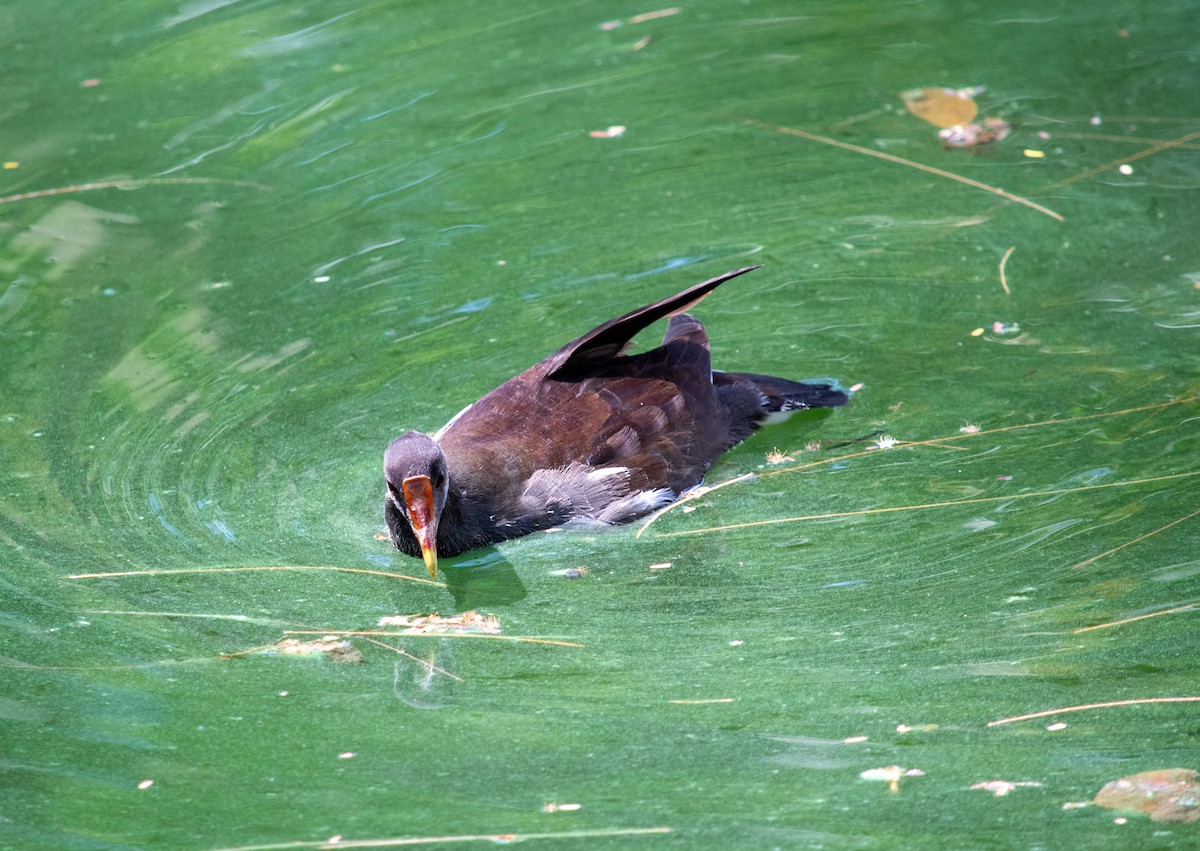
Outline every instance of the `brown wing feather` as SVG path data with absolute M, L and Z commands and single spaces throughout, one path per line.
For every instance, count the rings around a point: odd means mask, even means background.
M 482 399 L 448 429 L 440 440 L 449 462 L 453 479 L 464 482 L 484 475 L 491 483 L 517 486 L 537 469 L 558 468 L 578 461 L 595 467 L 622 466 L 630 468 L 630 485 L 636 489 L 670 487 L 677 492 L 694 484 L 725 446 L 726 421 L 718 414 L 707 349 L 689 338 L 638 355 L 615 358 L 583 379 L 550 379 L 530 385 L 520 375 Z M 488 474 L 484 470 L 503 471 L 503 475 Z

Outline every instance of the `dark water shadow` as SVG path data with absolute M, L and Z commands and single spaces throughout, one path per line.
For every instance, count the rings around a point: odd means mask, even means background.
M 820 428 L 824 421 L 834 415 L 836 409 L 821 408 L 798 411 L 782 422 L 763 426 L 742 443 L 734 447 L 727 453 L 725 457 L 738 458 L 744 453 L 763 454 L 764 448 L 779 447 L 799 448 L 809 441 L 835 442 L 844 439 L 845 435 L 828 433 Z
M 477 550 L 467 556 L 441 561 L 447 588 L 455 600 L 455 609 L 459 612 L 482 608 L 491 608 L 516 602 L 526 597 L 528 592 L 511 563 L 493 546 Z

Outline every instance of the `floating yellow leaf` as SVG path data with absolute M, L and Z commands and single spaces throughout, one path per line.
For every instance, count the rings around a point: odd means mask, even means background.
M 974 99 L 975 95 L 983 91 L 982 87 L 959 89 L 928 87 L 901 92 L 900 96 L 909 112 L 918 117 L 940 128 L 947 128 L 966 124 L 972 121 L 978 112 L 978 107 Z

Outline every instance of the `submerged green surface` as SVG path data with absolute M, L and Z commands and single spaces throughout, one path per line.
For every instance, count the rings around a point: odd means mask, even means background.
M 131 2 L 103 8 L 58 1 L 0 8 L 7 72 L 0 100 L 0 587 L 0 847 L 72 849 L 314 847 L 325 841 L 520 833 L 537 847 L 1196 848 L 1200 827 L 1071 808 L 1117 777 L 1156 768 L 1200 767 L 1200 702 L 1139 703 L 987 726 L 1015 715 L 1087 704 L 1198 695 L 1197 384 L 1200 85 L 1195 4 L 704 2 L 638 22 L 653 7 L 613 3 Z M 404 428 L 436 429 L 465 404 L 602 320 L 751 261 L 765 268 L 725 286 L 700 307 L 719 367 L 864 384 L 845 409 L 759 434 L 713 468 L 709 484 L 760 472 L 668 513 L 649 527 L 537 535 L 451 561 L 442 586 L 401 579 L 424 570 L 382 541 L 382 448 Z M 375 630 L 382 615 L 477 610 L 498 617 L 504 634 L 581 646 L 460 637 L 355 638 L 363 664 L 247 652 L 299 631 Z M 932 127 L 906 112 L 896 92 L 925 86 L 985 86 L 980 113 L 1012 122 L 1009 138 L 977 151 L 943 150 Z M 959 181 L 778 130 L 791 128 L 934 167 L 1032 200 L 1063 220 Z M 921 771 L 890 789 L 861 772 L 891 766 Z M 971 786 L 992 779 L 1028 783 L 1001 797 Z

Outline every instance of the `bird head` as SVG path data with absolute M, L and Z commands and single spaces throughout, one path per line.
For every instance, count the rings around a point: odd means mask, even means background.
M 449 479 L 446 459 L 439 445 L 428 435 L 410 430 L 392 441 L 385 452 L 384 465 L 388 505 L 396 511 L 412 531 L 430 576 L 436 578 L 437 568 L 437 532 L 441 513 L 447 498 Z M 390 524 L 394 544 L 400 547 L 396 529 Z

